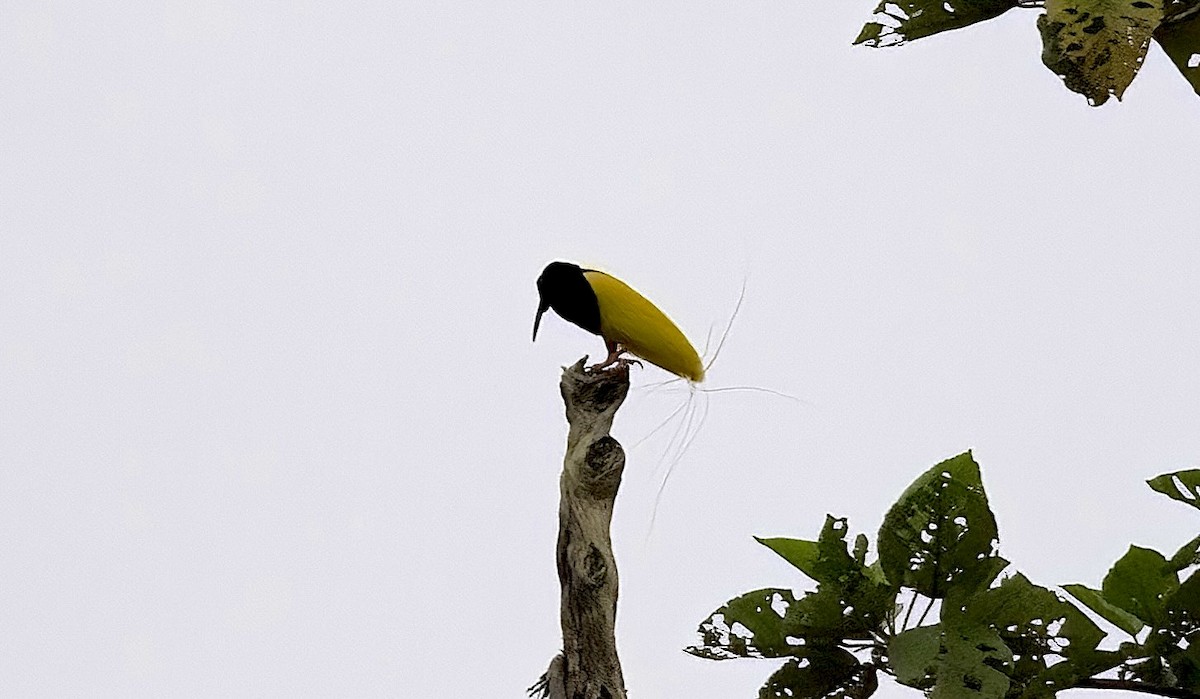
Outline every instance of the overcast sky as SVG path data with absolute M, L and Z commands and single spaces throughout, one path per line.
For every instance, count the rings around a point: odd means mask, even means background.
M 701 347 L 711 327 L 723 328 L 747 280 L 744 306 L 706 386 L 758 386 L 797 395 L 797 403 L 754 392 L 709 394 L 707 422 L 676 465 L 650 529 L 668 429 L 631 450 L 613 525 L 622 586 L 617 639 L 633 697 L 753 697 L 776 661 L 706 662 L 681 653 L 706 615 L 741 591 L 808 583 L 751 535 L 815 536 L 827 511 L 872 534 L 902 488 L 935 462 L 973 448 L 1001 528 L 1001 552 L 1036 583 L 1098 583 L 1131 541 L 1170 552 L 1197 532 L 1196 513 L 1147 489 L 1146 477 L 1200 464 L 1200 245 L 1195 214 L 1200 101 L 1157 47 L 1122 102 L 1094 110 L 1041 66 L 1034 10 L 888 51 L 850 46 L 873 2 L 416 2 L 4 4 L 0 14 L 0 695 L 521 697 L 560 646 L 554 549 L 559 473 L 566 430 L 557 384 L 561 366 L 604 353 L 600 340 L 550 315 L 531 345 L 537 275 L 548 260 L 569 259 L 613 272 L 656 300 Z M 634 372 L 635 388 L 613 431 L 630 448 L 688 398 L 685 391 L 645 391 L 666 376 L 651 366 Z M 888 685 L 878 697 L 916 696 Z

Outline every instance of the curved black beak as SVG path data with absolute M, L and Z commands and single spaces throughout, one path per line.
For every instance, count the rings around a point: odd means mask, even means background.
M 542 316 L 549 308 L 549 303 L 541 298 L 535 319 L 535 322 L 533 328 L 533 332 L 532 341 L 536 341 L 536 337 Z

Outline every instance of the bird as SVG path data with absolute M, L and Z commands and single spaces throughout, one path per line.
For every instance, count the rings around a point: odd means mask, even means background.
M 560 317 L 604 339 L 608 355 L 605 360 L 590 369 L 598 370 L 630 361 L 620 355 L 628 353 L 693 383 L 703 382 L 705 375 L 705 368 L 696 350 L 681 330 L 655 305 L 624 282 L 602 271 L 583 268 L 571 262 L 555 261 L 547 265 L 537 280 L 539 303 L 533 329 L 534 342 L 543 314 L 551 307 Z

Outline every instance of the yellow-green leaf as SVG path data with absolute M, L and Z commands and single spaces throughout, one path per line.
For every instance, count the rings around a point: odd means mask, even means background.
M 1103 104 L 1111 96 L 1121 97 L 1141 66 L 1153 34 L 1162 20 L 1164 12 L 1162 0 L 1046 0 L 1045 13 L 1039 17 L 1037 23 L 1043 39 L 1043 64 L 1062 78 L 1066 87 L 1085 96 L 1094 107 Z
M 1196 93 L 1200 96 L 1200 10 L 1180 19 L 1164 21 L 1153 34 L 1155 39 L 1171 59 L 1185 79 L 1189 82 Z
M 1017 0 L 883 0 L 875 10 L 874 20 L 865 25 L 854 43 L 877 47 L 891 46 L 945 31 L 960 28 L 995 17 L 1017 6 Z

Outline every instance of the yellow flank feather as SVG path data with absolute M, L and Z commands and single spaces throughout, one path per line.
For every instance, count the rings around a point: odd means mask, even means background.
M 583 274 L 596 295 L 600 312 L 601 334 L 607 341 L 619 343 L 631 353 L 676 375 L 694 382 L 703 382 L 705 371 L 699 355 L 683 333 L 666 315 L 647 299 L 622 281 L 602 272 L 586 269 Z

